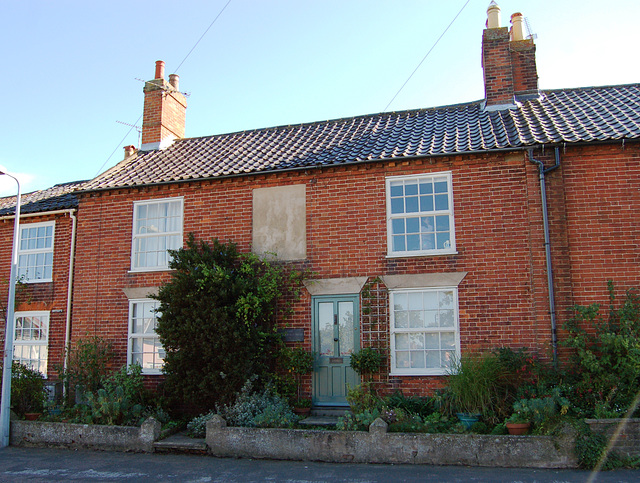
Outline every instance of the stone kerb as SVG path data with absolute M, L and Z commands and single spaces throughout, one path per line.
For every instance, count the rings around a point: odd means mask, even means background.
M 153 444 L 160 436 L 161 424 L 151 416 L 139 427 L 95 425 L 15 420 L 11 422 L 10 444 L 16 446 L 64 447 L 71 448 L 87 448 L 104 450 L 146 452 L 153 452 Z
M 562 438 L 542 436 L 511 436 L 404 433 L 387 433 L 387 423 L 380 419 L 373 422 L 368 431 L 340 431 L 273 429 L 263 429 L 228 427 L 222 417 L 216 416 L 207 423 L 206 442 L 212 455 L 222 457 L 237 457 L 335 462 L 381 463 L 518 467 L 559 468 L 577 467 L 577 461 L 573 453 L 573 435 L 566 435 Z

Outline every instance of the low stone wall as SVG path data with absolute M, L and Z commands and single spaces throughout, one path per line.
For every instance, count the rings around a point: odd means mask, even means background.
M 605 436 L 610 443 L 612 451 L 622 456 L 635 457 L 640 457 L 640 418 L 632 418 L 630 419 L 587 419 L 585 421 L 593 432 Z
M 83 448 L 119 451 L 153 452 L 153 443 L 160 437 L 161 424 L 151 416 L 139 427 L 95 425 L 29 421 L 16 420 L 11 421 L 10 444 L 17 446 L 26 446 Z
M 334 462 L 419 464 L 550 468 L 569 468 L 578 466 L 574 453 L 574 435 L 570 432 L 559 438 L 543 436 L 500 436 L 467 434 L 463 435 L 410 433 L 388 433 L 386 423 L 379 418 L 371 425 L 368 432 L 358 431 L 338 431 L 266 429 L 227 427 L 223 418 L 216 416 L 206 424 L 206 442 L 212 455 L 223 457 L 236 457 Z

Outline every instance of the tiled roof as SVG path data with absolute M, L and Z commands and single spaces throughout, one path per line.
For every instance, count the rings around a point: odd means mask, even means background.
M 539 98 L 524 100 L 515 108 L 491 111 L 484 109 L 482 101 L 435 108 L 376 114 L 321 122 L 263 129 L 204 137 L 180 139 L 164 150 L 142 152 L 124 161 L 87 183 L 85 190 L 102 189 L 265 172 L 419 156 L 433 156 L 507 149 L 520 149 L 539 144 L 571 143 L 640 138 L 640 84 L 541 91 Z
M 68 183 L 58 184 L 45 190 L 41 190 L 21 195 L 21 214 L 46 212 L 65 209 L 77 208 L 78 204 L 76 193 L 83 185 L 87 181 L 77 181 Z M 16 196 L 0 198 L 0 216 L 15 214 Z

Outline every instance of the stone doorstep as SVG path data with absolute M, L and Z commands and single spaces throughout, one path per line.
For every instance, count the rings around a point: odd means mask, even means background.
M 183 432 L 180 432 L 172 435 L 162 440 L 153 443 L 154 452 L 198 454 L 205 454 L 209 452 L 204 438 L 192 438 L 188 436 Z
M 345 413 L 350 412 L 350 407 L 314 407 L 311 411 L 310 416 L 300 421 L 299 424 L 303 426 L 331 427 L 335 427 L 339 418 L 344 416 Z

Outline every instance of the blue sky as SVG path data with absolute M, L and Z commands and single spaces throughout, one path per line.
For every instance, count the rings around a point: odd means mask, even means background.
M 0 37 L 4 92 L 3 114 L 0 118 L 0 168 L 20 177 L 24 193 L 68 181 L 91 178 L 123 159 L 123 145 L 138 144 L 138 133 L 122 123 L 135 124 L 143 110 L 142 80 L 153 78 L 156 59 L 166 61 L 166 75 L 173 73 L 229 0 L 111 0 L 107 2 L 73 0 L 0 0 L 3 16 Z M 382 112 L 467 0 L 233 0 L 178 70 L 181 90 L 189 93 L 185 135 L 192 137 Z M 500 0 L 503 27 L 508 25 L 511 14 L 520 10 L 529 21 L 536 38 L 538 72 L 542 89 L 640 82 L 637 33 L 640 4 L 637 0 Z M 423 108 L 476 100 L 484 97 L 479 48 L 489 0 L 471 0 L 388 110 Z M 15 182 L 0 175 L 0 196 L 15 194 Z

